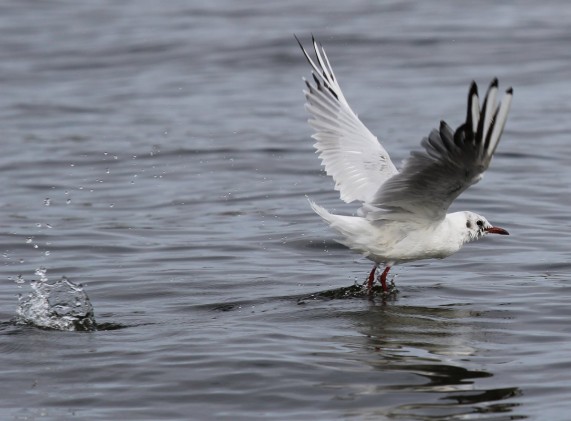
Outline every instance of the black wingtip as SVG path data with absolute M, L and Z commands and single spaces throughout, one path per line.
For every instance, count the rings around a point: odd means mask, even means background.
M 313 73 L 311 73 L 315 83 L 316 83 L 317 88 L 320 90 L 321 88 L 321 83 L 319 79 L 313 71 L 311 72 Z
M 299 39 L 296 34 L 293 34 L 294 38 L 295 38 L 307 61 L 310 65 L 311 66 L 313 67 L 310 57 Z
M 303 45 L 300 40 L 295 33 L 293 35 L 299 46 L 304 53 L 304 55 L 306 55 L 305 50 L 303 46 Z
M 478 90 L 477 83 L 473 80 L 470 85 L 469 92 L 469 99 L 474 95 L 478 96 Z
M 506 94 L 513 95 L 513 89 L 514 88 L 510 87 L 506 90 Z
M 459 147 L 463 141 L 466 140 L 470 143 L 472 143 L 474 139 L 474 133 L 476 130 L 472 116 L 473 100 L 475 96 L 478 102 L 478 90 L 477 83 L 472 79 L 469 90 L 467 101 L 467 111 L 465 124 L 464 124 L 456 130 L 457 136 L 455 133 L 454 140 Z M 465 132 L 464 137 L 459 135 L 464 132 Z
M 491 81 L 490 86 L 490 90 L 493 87 L 497 88 L 499 84 L 498 78 L 496 77 Z

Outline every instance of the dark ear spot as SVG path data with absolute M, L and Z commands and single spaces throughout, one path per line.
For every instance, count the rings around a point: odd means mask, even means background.
M 483 222 L 482 220 L 478 220 L 477 223 L 478 227 L 482 228 L 481 227 L 483 226 Z
M 466 223 L 466 227 L 469 229 L 471 229 L 472 225 L 470 221 L 468 220 Z

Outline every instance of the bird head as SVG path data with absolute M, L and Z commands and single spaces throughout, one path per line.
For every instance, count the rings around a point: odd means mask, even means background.
M 469 241 L 477 240 L 483 237 L 488 234 L 510 235 L 505 229 L 493 226 L 488 222 L 486 218 L 482 216 L 472 212 L 464 212 L 465 220 L 465 227 Z

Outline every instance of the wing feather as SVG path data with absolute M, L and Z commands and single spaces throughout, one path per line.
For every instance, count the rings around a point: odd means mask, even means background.
M 375 136 L 370 132 L 353 111 L 346 100 L 335 76 L 324 48 L 313 39 L 312 41 L 315 57 L 314 61 L 296 37 L 303 52 L 312 69 L 313 83 L 304 79 L 307 88 L 304 92 L 306 99 L 306 108 L 310 115 L 309 124 L 316 132 L 311 136 L 317 141 L 314 145 L 328 175 L 332 176 L 335 182 L 335 189 L 339 191 L 341 199 L 347 202 L 357 201 L 369 202 L 384 182 L 393 176 L 397 171 L 388 154 Z
M 414 151 L 406 161 L 401 172 L 390 179 L 381 187 L 372 201 L 360 210 L 370 220 L 393 219 L 410 219 L 410 214 L 414 214 L 417 220 L 440 220 L 444 218 L 449 207 L 456 198 L 471 185 L 479 181 L 490 163 L 498 144 L 507 119 L 514 90 L 508 88 L 501 104 L 496 105 L 498 81 L 494 78 L 488 90 L 480 110 L 477 87 L 474 81 L 469 89 L 466 121 L 454 132 L 445 122 L 441 122 L 439 130 L 434 130 L 421 143 L 425 151 Z

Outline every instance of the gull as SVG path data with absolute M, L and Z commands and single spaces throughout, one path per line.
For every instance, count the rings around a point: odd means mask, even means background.
M 366 281 L 369 293 L 372 293 L 376 269 L 383 264 L 384 269 L 380 277 L 383 292 L 388 293 L 386 280 L 390 269 L 395 265 L 424 259 L 445 258 L 459 251 L 464 244 L 482 238 L 488 234 L 509 235 L 505 229 L 492 226 L 485 217 L 469 211 L 447 213 L 449 206 L 466 189 L 480 180 L 488 167 L 499 142 L 509 113 L 513 92 L 511 86 L 506 92 L 500 104 L 496 103 L 498 79 L 493 79 L 480 106 L 476 82 L 472 81 L 469 89 L 465 122 L 454 130 L 444 121 L 420 142 L 424 150 L 411 152 L 399 172 L 381 143 L 367 128 L 353 111 L 345 98 L 322 45 L 312 39 L 315 58 L 312 59 L 297 37 L 295 37 L 312 69 L 313 83 L 303 79 L 308 89 L 303 91 L 306 99 L 305 107 L 311 116 L 308 122 L 314 131 L 315 147 L 327 174 L 332 177 L 343 202 L 361 202 L 355 216 L 333 214 L 308 199 L 312 209 L 342 237 L 337 241 L 372 261 L 374 265 Z

